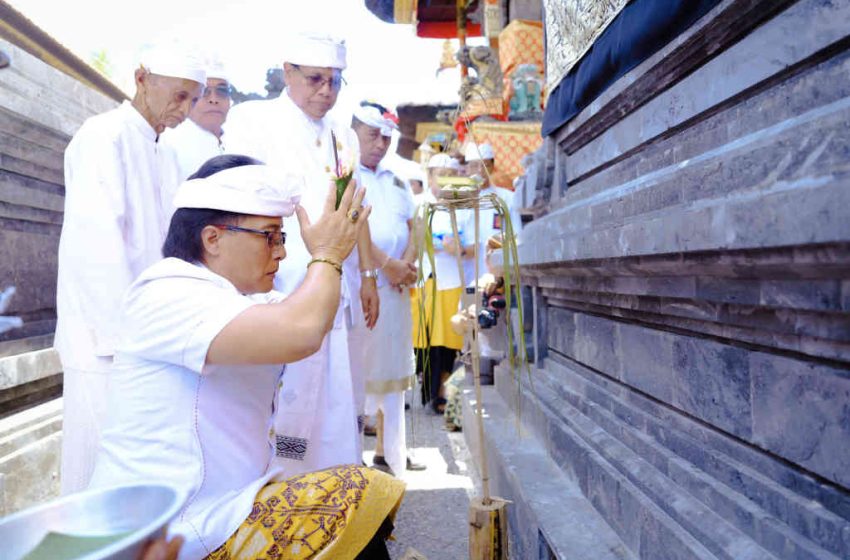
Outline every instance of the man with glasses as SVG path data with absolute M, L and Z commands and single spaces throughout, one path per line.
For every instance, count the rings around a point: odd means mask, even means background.
M 173 213 L 172 200 L 180 181 L 174 150 L 158 141 L 165 128 L 179 126 L 201 94 L 206 78 L 203 61 L 175 49 L 157 48 L 145 52 L 135 73 L 135 96 L 117 108 L 87 120 L 71 140 L 65 152 L 65 211 L 58 252 L 57 315 L 55 347 L 59 353 L 64 370 L 64 409 L 61 478 L 62 493 L 67 494 L 87 488 L 106 413 L 107 393 L 119 318 L 117 314 L 122 296 L 141 271 L 161 259 L 161 247 Z
M 233 108 L 225 125 L 228 152 L 246 154 L 290 174 L 301 176 L 305 186 L 301 202 L 311 219 L 317 219 L 322 213 L 325 189 L 333 176 L 357 168 L 357 142 L 346 123 L 338 123 L 328 115 L 344 83 L 342 73 L 346 66 L 346 48 L 344 42 L 327 36 L 303 34 L 291 37 L 284 52 L 284 76 L 286 88 L 277 99 L 243 102 Z M 360 232 L 356 250 L 343 262 L 343 288 L 337 317 L 319 352 L 308 358 L 288 365 L 279 390 L 273 436 L 276 447 L 275 465 L 291 476 L 341 463 L 361 463 L 361 446 L 347 338 L 348 330 L 362 323 L 371 329 L 378 317 L 378 295 L 369 232 L 365 226 Z M 310 256 L 297 230 L 291 232 L 287 244 L 288 258 L 282 262 L 274 284 L 277 290 L 289 295 L 302 282 Z
M 185 179 L 199 169 L 202 164 L 211 158 L 224 153 L 223 126 L 231 106 L 231 87 L 224 66 L 219 59 L 211 59 L 207 65 L 207 79 L 202 98 L 193 106 L 187 119 L 174 129 L 168 130 L 162 135 L 162 141 L 174 148 L 177 154 L 181 180 Z
M 372 251 L 381 264 L 377 280 L 382 312 L 374 329 L 353 328 L 349 337 L 356 381 L 359 377 L 364 393 L 362 405 L 365 413 L 376 417 L 376 444 L 373 464 L 380 468 L 387 467 L 398 476 L 406 470 L 423 470 L 425 465 L 415 464 L 407 457 L 404 406 L 404 394 L 414 383 L 414 357 L 412 341 L 412 324 L 409 288 L 416 282 L 415 247 L 411 234 L 415 207 L 410 188 L 383 163 L 391 142 L 393 131 L 398 129 L 398 118 L 385 107 L 377 103 L 364 101 L 355 109 L 351 125 L 358 139 L 360 149 L 359 176 L 362 186 L 368 189 L 373 213 L 370 219 L 372 240 L 376 246 Z

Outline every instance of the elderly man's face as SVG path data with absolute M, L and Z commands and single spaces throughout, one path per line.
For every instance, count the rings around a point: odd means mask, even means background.
M 202 97 L 191 109 L 188 117 L 202 128 L 220 137 L 222 126 L 225 121 L 231 105 L 230 85 L 227 81 L 216 78 L 209 78 Z
M 342 82 L 340 69 L 306 66 L 284 63 L 284 75 L 285 83 L 291 99 L 305 114 L 314 119 L 321 119 L 335 105 Z
M 391 137 L 382 135 L 379 129 L 361 123 L 354 126 L 354 130 L 358 138 L 361 156 L 360 157 L 361 164 L 370 169 L 375 169 L 380 162 L 385 157 L 391 142 Z
M 257 232 L 270 232 L 281 231 L 282 219 L 278 217 L 245 216 L 236 224 L 241 230 L 219 229 L 221 236 L 218 241 L 215 269 L 226 278 L 243 294 L 262 293 L 270 291 L 273 287 L 273 281 L 281 260 L 287 255 L 283 246 L 269 243 L 267 236 Z
M 203 93 L 201 84 L 187 79 L 164 76 L 149 73 L 139 69 L 136 73 L 137 96 L 133 103 L 158 134 L 162 133 L 166 127 L 174 128 L 182 122 L 188 115 L 192 107 Z

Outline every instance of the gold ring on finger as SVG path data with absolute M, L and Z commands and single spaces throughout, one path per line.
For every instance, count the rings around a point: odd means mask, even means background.
M 349 209 L 347 213 L 346 214 L 348 218 L 352 223 L 356 223 L 360 215 L 360 213 L 358 209 Z

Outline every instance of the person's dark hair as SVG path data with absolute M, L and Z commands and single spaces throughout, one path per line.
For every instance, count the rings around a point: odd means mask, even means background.
M 162 250 L 163 258 L 174 257 L 189 262 L 200 262 L 203 255 L 203 244 L 201 238 L 201 232 L 207 225 L 218 224 L 237 225 L 242 215 L 225 211 L 212 209 L 178 208 L 172 217 L 167 235 Z M 223 170 L 242 166 L 262 164 L 263 163 L 249 156 L 228 154 L 214 157 L 208 160 L 194 173 L 188 179 L 194 179 L 205 178 Z

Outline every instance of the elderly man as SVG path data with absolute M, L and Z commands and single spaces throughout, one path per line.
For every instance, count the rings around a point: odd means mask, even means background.
M 318 350 L 338 309 L 342 261 L 350 251 L 362 222 L 346 218 L 354 208 L 367 220 L 370 209 L 360 210 L 363 194 L 350 186 L 335 211 L 335 193 L 328 183 L 314 186 L 324 192 L 323 212 L 312 221 L 295 205 L 300 188 L 290 177 L 245 156 L 224 155 L 211 160 L 179 188 L 174 202 L 177 207 L 163 249 L 163 259 L 146 269 L 129 289 L 121 307 L 121 330 L 110 392 L 110 414 L 92 483 L 93 488 L 156 481 L 173 485 L 188 499 L 168 530 L 186 539 L 182 559 L 279 558 L 388 559 L 383 541 L 403 492 L 403 484 L 382 473 L 353 464 L 288 478 L 269 464 L 269 424 L 283 363 L 298 360 Z M 288 298 L 272 292 L 274 274 L 286 253 L 282 218 L 297 211 L 301 236 L 311 256 L 303 283 Z
M 168 130 L 162 135 L 162 141 L 174 148 L 177 156 L 182 181 L 199 169 L 202 164 L 212 157 L 223 154 L 225 150 L 223 140 L 223 125 L 230 109 L 232 89 L 228 79 L 228 74 L 220 60 L 211 58 L 206 67 L 207 80 L 202 98 L 193 106 L 187 119 L 174 129 Z
M 356 139 L 351 138 L 349 127 L 333 121 L 327 114 L 334 105 L 343 82 L 341 74 L 346 65 L 346 45 L 330 36 L 300 35 L 291 38 L 284 57 L 285 89 L 278 99 L 246 102 L 233 108 L 225 125 L 229 152 L 246 154 L 300 178 L 305 186 L 301 202 L 312 219 L 320 215 L 325 190 L 314 186 L 326 183 L 332 177 L 356 166 Z M 378 299 L 369 232 L 362 228 L 356 250 L 344 263 L 343 288 L 336 320 L 319 353 L 288 365 L 276 406 L 276 420 L 272 431 L 275 441 L 275 461 L 289 474 L 296 474 L 343 463 L 360 463 L 361 445 L 347 339 L 348 327 L 364 321 L 371 329 L 378 316 Z M 304 267 L 311 257 L 296 230 L 291 237 L 288 247 L 289 257 L 283 262 L 276 280 L 276 289 L 290 294 L 304 279 Z M 362 300 L 363 314 L 359 312 Z
M 55 345 L 64 367 L 64 410 L 61 483 L 63 494 L 85 489 L 90 479 L 106 406 L 106 395 L 118 321 L 117 311 L 123 293 L 143 269 L 161 258 L 161 249 L 173 210 L 172 201 L 179 179 L 174 151 L 157 141 L 164 130 L 181 124 L 200 95 L 206 79 L 203 64 L 189 55 L 152 49 L 135 72 L 136 91 L 133 100 L 109 112 L 88 119 L 74 136 L 65 151 L 65 212 L 58 253 L 57 320 Z
M 415 247 L 410 234 L 415 208 L 410 190 L 396 175 L 382 164 L 391 142 L 392 132 L 397 129 L 397 117 L 380 104 L 364 102 L 354 112 L 352 127 L 358 139 L 360 149 L 359 176 L 362 185 L 368 189 L 373 212 L 370 220 L 374 254 L 381 264 L 377 280 L 381 309 L 381 314 L 374 329 L 353 328 L 349 339 L 354 371 L 365 373 L 365 413 L 377 416 L 377 437 L 374 465 L 388 468 L 400 475 L 405 469 L 420 470 L 425 468 L 408 460 L 405 439 L 404 393 L 414 385 L 414 360 L 411 329 L 410 296 L 406 286 L 415 282 Z

